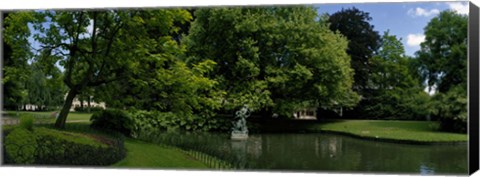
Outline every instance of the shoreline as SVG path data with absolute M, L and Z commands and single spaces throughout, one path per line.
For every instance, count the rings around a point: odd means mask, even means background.
M 384 142 L 401 144 L 420 145 L 468 145 L 468 141 L 420 141 L 416 140 L 398 139 L 389 138 L 364 136 L 359 135 L 352 133 L 338 131 L 328 130 L 319 130 L 321 131 L 317 131 L 317 133 L 326 133 L 342 135 L 352 137 L 354 138 L 367 140 L 372 141 Z

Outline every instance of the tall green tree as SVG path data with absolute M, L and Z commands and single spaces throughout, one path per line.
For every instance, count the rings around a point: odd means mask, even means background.
M 423 78 L 427 81 L 427 86 L 431 87 L 435 87 L 438 92 L 445 93 L 453 87 L 460 84 L 467 84 L 467 47 L 468 17 L 465 15 L 458 14 L 453 11 L 443 11 L 436 17 L 431 20 L 424 29 L 425 33 L 425 41 L 421 45 L 421 49 L 416 54 L 420 63 L 420 67 Z
M 386 118 L 401 119 L 419 119 L 424 118 L 432 112 L 429 95 L 423 91 L 423 86 L 415 75 L 410 66 L 414 59 L 405 56 L 404 48 L 400 40 L 394 35 L 390 35 L 388 31 L 381 37 L 380 46 L 377 53 L 370 59 L 371 67 L 371 73 L 369 79 L 369 86 L 372 90 L 369 99 L 365 103 L 364 109 L 364 114 L 371 118 L 377 118 L 382 119 Z
M 65 70 L 63 80 L 68 88 L 68 92 L 63 107 L 55 124 L 56 127 L 63 128 L 73 100 L 77 95 L 87 88 L 94 87 L 124 79 L 129 72 L 137 72 L 136 67 L 141 64 L 138 59 L 147 57 L 153 60 L 156 57 L 148 57 L 155 54 L 158 58 L 167 56 L 176 48 L 171 48 L 170 44 L 175 43 L 170 34 L 178 30 L 173 24 L 177 21 L 186 21 L 191 17 L 187 11 L 183 10 L 171 9 L 167 10 L 148 10 L 144 11 L 130 10 L 79 11 L 43 11 L 27 12 L 37 18 L 31 22 L 37 32 L 33 37 L 40 43 L 42 57 L 37 58 L 38 62 L 48 64 L 52 67 L 58 62 Z M 157 32 L 155 36 L 149 35 L 151 29 Z
M 252 110 L 280 114 L 284 116 L 291 116 L 293 112 L 300 108 L 324 106 L 329 107 L 336 103 L 342 105 L 354 105 L 358 100 L 358 95 L 351 90 L 353 79 L 353 73 L 350 67 L 350 57 L 346 54 L 347 43 L 346 39 L 337 34 L 330 31 L 325 21 L 318 22 L 319 17 L 314 9 L 310 7 L 299 6 L 295 7 L 241 8 L 221 8 L 199 9 L 195 12 L 196 19 L 192 24 L 188 36 L 182 41 L 187 47 L 186 60 L 188 64 L 210 59 L 218 63 L 209 76 L 219 82 L 219 87 L 227 93 L 223 101 L 223 107 L 227 110 L 234 110 L 244 105 L 248 105 Z
M 2 83 L 3 88 L 4 108 L 9 109 L 17 109 L 26 101 L 27 91 L 25 87 L 25 83 L 28 79 L 29 74 L 30 74 L 27 61 L 32 57 L 32 54 L 28 40 L 30 32 L 26 24 L 34 17 L 29 14 L 20 12 L 14 16 L 9 13 L 4 13 L 3 16 L 4 25 L 1 30 L 5 33 L 2 43 L 3 43 L 3 66 L 2 70 L 3 74 Z
M 436 105 L 435 115 L 440 119 L 443 130 L 462 132 L 466 132 L 467 120 L 467 49 L 468 17 L 457 13 L 453 11 L 444 11 L 430 21 L 424 29 L 425 33 L 425 40 L 421 45 L 421 49 L 416 54 L 418 61 L 420 73 L 429 88 L 433 88 L 438 93 L 435 95 Z
M 369 23 L 372 19 L 368 12 L 364 12 L 354 7 L 353 8 L 345 9 L 329 15 L 328 21 L 330 24 L 329 28 L 333 31 L 338 31 L 348 39 L 348 47 L 347 52 L 351 57 L 351 66 L 354 71 L 354 80 L 353 89 L 364 97 L 368 97 L 368 86 L 370 71 L 372 66 L 369 61 L 374 55 L 380 46 L 380 40 L 381 38 L 377 31 L 374 30 L 374 26 Z

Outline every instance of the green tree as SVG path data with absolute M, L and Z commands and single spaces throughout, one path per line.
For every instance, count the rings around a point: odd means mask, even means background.
M 331 14 L 328 19 L 330 29 L 333 31 L 338 31 L 348 39 L 348 47 L 347 52 L 351 57 L 351 66 L 354 71 L 354 80 L 353 89 L 365 98 L 367 93 L 368 95 L 369 76 L 371 72 L 370 60 L 373 56 L 380 46 L 380 40 L 381 38 L 377 31 L 374 30 L 374 26 L 368 22 L 372 20 L 368 12 L 364 12 L 354 7 L 349 9 L 342 9 L 341 11 Z
M 404 47 L 398 38 L 394 35 L 390 35 L 388 31 L 382 36 L 377 54 L 370 59 L 371 67 L 371 74 L 369 78 L 369 88 L 371 88 L 371 92 L 368 100 L 365 100 L 364 110 L 364 114 L 370 118 L 375 118 L 414 119 L 419 119 L 424 118 L 431 113 L 430 96 L 423 91 L 423 87 L 411 70 L 410 66 L 414 59 L 405 56 Z
M 114 82 L 125 78 L 128 73 L 139 71 L 135 68 L 141 64 L 139 58 L 147 57 L 151 59 L 156 59 L 148 56 L 155 54 L 163 58 L 162 54 L 169 55 L 174 49 L 170 44 L 175 43 L 170 35 L 179 29 L 172 25 L 177 21 L 186 21 L 191 18 L 188 12 L 183 10 L 171 9 L 167 10 L 148 10 L 142 11 L 128 10 L 82 11 L 45 11 L 27 12 L 35 17 L 31 22 L 37 33 L 33 36 L 40 44 L 42 57 L 37 58 L 38 62 L 48 64 L 52 67 L 58 62 L 65 70 L 63 80 L 68 88 L 68 93 L 56 123 L 56 127 L 63 128 L 73 100 L 84 89 Z M 155 36 L 149 35 L 151 29 L 157 32 Z
M 301 108 L 322 106 L 331 107 L 335 103 L 348 106 L 355 105 L 358 100 L 358 95 L 351 90 L 353 73 L 350 67 L 350 57 L 346 54 L 347 43 L 346 39 L 330 31 L 325 21 L 318 21 L 319 18 L 314 8 L 298 6 L 296 7 L 240 8 L 222 8 L 198 9 L 195 13 L 196 18 L 191 27 L 188 36 L 182 41 L 187 47 L 186 61 L 190 64 L 209 59 L 218 63 L 209 76 L 219 82 L 219 88 L 227 93 L 223 101 L 223 107 L 227 110 L 234 110 L 244 105 L 248 105 L 252 110 L 280 114 L 284 116 L 291 116 L 294 111 Z
M 30 36 L 30 32 L 26 24 L 34 17 L 29 14 L 20 12 L 14 16 L 9 13 L 4 13 L 3 15 L 4 25 L 2 31 L 4 31 L 3 50 L 3 66 L 2 70 L 3 74 L 2 82 L 4 97 L 4 108 L 9 109 L 16 109 L 24 103 L 27 96 L 27 91 L 24 87 L 29 75 L 30 75 L 27 62 L 32 56 L 32 52 L 29 50 L 30 46 L 28 42 L 28 36 Z
M 435 96 L 436 106 L 435 115 L 441 120 L 442 129 L 450 131 L 466 132 L 467 119 L 467 49 L 468 17 L 451 11 L 443 11 L 436 17 L 431 20 L 424 29 L 425 33 L 425 40 L 421 45 L 421 49 L 416 54 L 418 61 L 420 74 L 429 88 L 434 88 L 437 93 Z
M 467 83 L 467 35 L 468 17 L 465 15 L 458 14 L 452 11 L 443 11 L 436 17 L 431 20 L 424 29 L 425 33 L 425 40 L 421 45 L 421 49 L 416 53 L 421 69 L 422 76 L 427 82 L 427 86 L 431 87 L 435 87 L 438 92 L 445 93 L 453 87 L 459 84 L 463 84 Z
M 95 91 L 95 98 L 105 101 L 108 107 L 112 107 L 132 109 L 151 110 L 166 112 L 172 112 L 187 118 L 195 113 L 205 118 L 213 116 L 214 110 L 219 108 L 223 92 L 216 89 L 217 82 L 205 77 L 212 69 L 215 64 L 212 60 L 207 60 L 189 67 L 174 55 L 170 57 L 164 57 L 153 55 L 152 57 L 157 59 L 146 59 L 142 60 L 143 65 L 139 66 L 138 71 L 130 74 L 125 79 L 115 83 L 98 87 Z M 176 51 L 182 52 L 180 48 Z

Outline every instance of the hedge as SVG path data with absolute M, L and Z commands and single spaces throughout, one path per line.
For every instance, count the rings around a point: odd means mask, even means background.
M 11 131 L 4 133 L 3 156 L 4 164 L 21 165 L 74 165 L 97 166 L 104 166 L 113 164 L 123 159 L 126 155 L 126 151 L 124 147 L 124 137 L 118 137 L 115 138 L 96 135 L 91 135 L 103 140 L 103 142 L 94 143 L 82 141 L 69 140 L 63 137 L 64 135 L 59 134 L 60 131 L 50 130 L 51 132 L 47 133 L 49 129 L 43 128 L 36 128 L 32 131 L 29 131 L 23 128 L 16 128 Z M 66 134 L 71 132 L 62 132 Z

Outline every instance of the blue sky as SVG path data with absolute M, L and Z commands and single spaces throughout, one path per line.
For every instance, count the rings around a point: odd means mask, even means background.
M 462 14 L 468 14 L 468 2 L 457 1 L 455 2 L 415 2 L 393 3 L 366 3 L 344 4 L 319 4 L 317 7 L 320 14 L 325 13 L 332 14 L 339 11 L 343 8 L 345 9 L 355 7 L 360 10 L 369 13 L 370 17 L 372 17 L 370 24 L 374 25 L 374 30 L 378 31 L 380 35 L 383 35 L 384 31 L 390 30 L 390 35 L 395 35 L 399 38 L 401 38 L 407 55 L 414 56 L 414 52 L 420 49 L 419 45 L 424 39 L 424 33 L 423 29 L 428 23 L 432 19 L 440 12 L 444 10 L 452 10 Z

